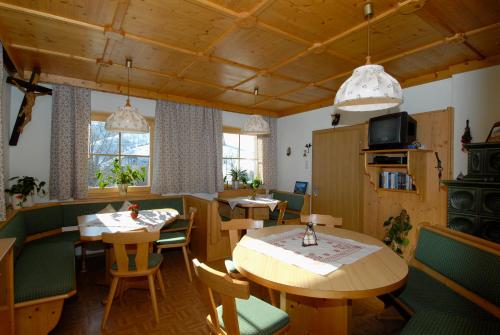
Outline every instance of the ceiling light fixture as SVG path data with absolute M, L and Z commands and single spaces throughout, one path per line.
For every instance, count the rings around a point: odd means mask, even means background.
M 270 134 L 270 128 L 268 122 L 265 121 L 261 115 L 256 114 L 249 117 L 245 122 L 242 129 L 242 134 L 253 135 L 266 135 Z M 257 103 L 258 87 L 254 87 L 254 105 Z
M 138 112 L 137 108 L 131 106 L 130 101 L 130 70 L 132 66 L 132 59 L 126 59 L 127 75 L 127 97 L 126 104 L 122 107 L 121 107 L 106 119 L 105 126 L 106 131 L 113 132 L 138 133 L 149 133 L 149 127 L 144 117 Z
M 359 112 L 381 110 L 399 106 L 403 101 L 403 93 L 400 85 L 398 81 L 390 75 L 385 72 L 383 66 L 375 64 L 371 64 L 370 47 L 370 20 L 373 15 L 373 9 L 371 1 L 366 1 L 363 10 L 365 19 L 368 21 L 368 42 L 366 64 L 355 69 L 350 77 L 342 84 L 335 97 L 334 106 L 338 109 L 351 112 Z

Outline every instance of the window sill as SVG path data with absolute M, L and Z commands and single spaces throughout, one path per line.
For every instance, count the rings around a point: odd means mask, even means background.
M 88 193 L 88 198 L 91 199 L 114 198 L 122 198 L 124 199 L 130 197 L 152 196 L 151 189 L 149 186 L 145 187 L 140 186 L 136 187 L 130 186 L 126 195 L 121 195 L 119 192 L 117 187 L 106 188 L 102 189 L 98 188 L 89 188 Z M 157 194 L 153 196 L 158 196 Z

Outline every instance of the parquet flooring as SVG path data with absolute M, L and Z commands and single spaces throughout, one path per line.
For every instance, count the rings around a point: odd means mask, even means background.
M 195 280 L 192 284 L 188 281 L 181 251 L 169 250 L 165 254 L 165 260 L 162 270 L 166 283 L 167 299 L 164 299 L 158 291 L 158 303 L 160 315 L 160 324 L 155 324 L 148 291 L 132 289 L 124 293 L 123 301 L 118 300 L 113 303 L 106 331 L 102 332 L 100 328 L 104 307 L 101 302 L 108 292 L 108 287 L 96 284 L 104 280 L 104 257 L 100 255 L 89 257 L 87 261 L 87 273 L 78 273 L 78 294 L 65 303 L 61 319 L 50 335 L 84 335 L 105 334 L 126 335 L 167 334 L 208 334 L 205 318 L 208 312 L 201 295 L 201 284 Z M 377 298 L 353 301 L 353 335 L 369 335 L 398 334 L 403 326 L 405 321 L 394 308 L 384 309 L 382 303 Z M 252 294 L 261 297 L 267 298 L 267 291 L 256 285 L 252 285 Z M 218 262 L 209 265 L 219 269 L 223 268 L 222 262 Z

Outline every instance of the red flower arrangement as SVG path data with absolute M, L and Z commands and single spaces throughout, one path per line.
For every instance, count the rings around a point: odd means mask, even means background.
M 139 215 L 139 211 L 140 207 L 138 204 L 133 204 L 129 206 L 128 209 L 129 210 L 131 211 L 131 214 L 130 214 L 133 219 L 137 219 L 138 215 Z

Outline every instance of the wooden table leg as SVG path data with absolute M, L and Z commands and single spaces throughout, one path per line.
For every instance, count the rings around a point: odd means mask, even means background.
M 351 333 L 351 313 L 352 301 L 345 299 L 339 300 L 311 298 L 287 294 L 286 297 L 286 310 L 290 317 L 291 327 L 288 334 L 324 334 L 347 335 Z

